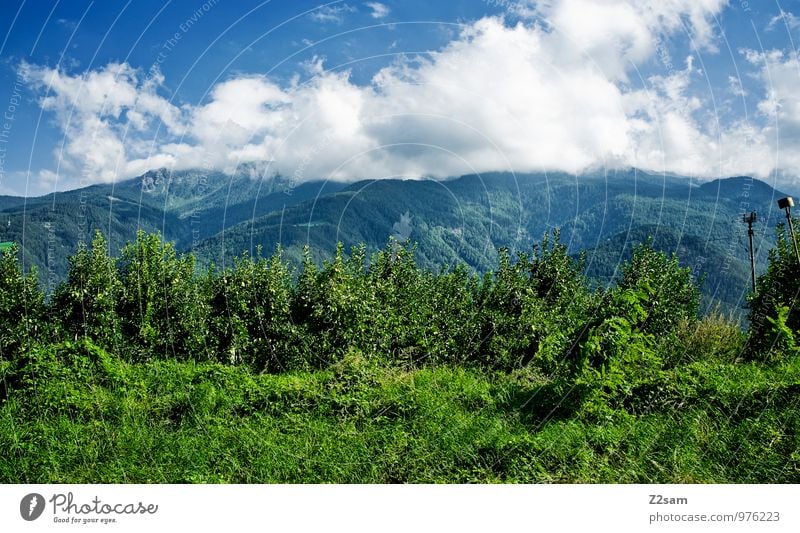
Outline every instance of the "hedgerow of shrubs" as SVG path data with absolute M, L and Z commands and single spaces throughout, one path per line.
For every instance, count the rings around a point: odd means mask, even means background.
M 766 356 L 780 348 L 782 354 L 796 354 L 797 317 L 786 300 L 773 296 L 779 284 L 788 295 L 797 283 L 784 241 L 772 255 L 769 271 L 759 280 L 760 292 L 752 299 L 753 324 L 749 339 L 751 353 L 742 354 L 743 333 L 722 318 L 698 320 L 699 292 L 688 271 L 673 258 L 644 244 L 637 247 L 614 287 L 593 290 L 582 273 L 582 263 L 569 255 L 556 230 L 528 253 L 499 252 L 497 270 L 480 277 L 461 265 L 432 272 L 416 266 L 413 245 L 392 242 L 369 258 L 363 245 L 346 252 L 340 244 L 332 258 L 317 265 L 308 249 L 300 266 L 293 268 L 279 249 L 269 258 L 241 256 L 226 268 L 197 271 L 192 255 L 181 254 L 157 235 L 140 234 L 115 258 L 108 256 L 108 244 L 98 232 L 90 246 L 81 246 L 71 259 L 68 278 L 46 300 L 33 273 L 22 275 L 14 250 L 0 257 L 0 356 L 10 377 L 34 347 L 86 340 L 127 363 L 172 360 L 242 365 L 259 374 L 332 368 L 353 352 L 373 365 L 415 368 L 444 365 L 508 372 L 529 367 L 596 408 L 618 408 L 645 397 L 642 391 L 662 390 L 666 371 L 701 359 L 733 361 Z
M 309 250 L 294 268 L 279 249 L 269 257 L 243 255 L 227 267 L 198 270 L 191 255 L 181 255 L 156 235 L 141 234 L 114 259 L 101 235 L 75 253 L 68 278 L 46 298 L 32 273 L 23 274 L 14 250 L 0 257 L 0 443 L 0 482 L 553 482 L 796 482 L 800 477 L 800 423 L 797 406 L 800 377 L 796 315 L 792 298 L 799 268 L 784 241 L 752 300 L 749 332 L 715 312 L 698 319 L 698 291 L 687 268 L 647 244 L 637 247 L 615 286 L 593 290 L 556 232 L 525 253 L 500 250 L 496 270 L 480 277 L 459 265 L 434 272 L 416 267 L 413 246 L 394 242 L 369 257 L 364 247 L 338 248 L 334 256 L 318 265 Z

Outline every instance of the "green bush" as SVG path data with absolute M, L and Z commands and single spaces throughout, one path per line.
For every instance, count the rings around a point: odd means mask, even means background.
M 293 306 L 292 316 L 295 323 L 304 324 L 313 346 L 309 353 L 308 365 L 315 368 L 323 367 L 337 360 L 351 347 L 356 347 L 366 352 L 370 352 L 364 341 L 369 338 L 370 327 L 369 323 L 376 307 L 376 297 L 365 273 L 365 247 L 352 248 L 350 257 L 345 257 L 343 245 L 339 243 L 334 259 L 325 262 L 322 268 L 318 269 L 311 258 L 310 251 L 306 250 L 303 264 L 298 283 L 297 294 Z
M 589 291 L 587 282 L 582 273 L 582 263 L 569 256 L 558 231 L 554 231 L 552 237 L 546 233 L 540 244 L 535 246 L 531 254 L 519 253 L 513 263 L 507 250 L 500 250 L 498 268 L 494 275 L 485 277 L 480 292 L 482 363 L 494 368 L 507 370 L 531 363 L 547 373 L 553 374 L 561 367 L 565 356 L 575 342 L 597 303 L 598 295 Z
M 495 273 L 484 277 L 479 296 L 480 318 L 481 322 L 480 349 L 483 364 L 499 369 L 519 367 L 531 361 L 538 351 L 542 333 L 549 324 L 547 319 L 538 315 L 543 310 L 542 300 L 538 295 L 526 269 L 525 258 L 520 257 L 518 261 L 512 263 L 508 250 L 500 249 L 498 256 L 498 267 Z
M 605 300 L 601 315 L 588 329 L 577 350 L 573 371 L 575 382 L 586 394 L 587 405 L 592 409 L 615 408 L 621 407 L 639 389 L 657 381 L 662 377 L 663 362 L 656 350 L 656 341 L 653 334 L 644 330 L 648 322 L 648 305 L 653 291 L 644 283 L 636 290 L 628 288 L 616 288 Z
M 647 313 L 647 317 L 642 325 L 642 331 L 649 333 L 661 338 L 671 335 L 682 321 L 692 321 L 697 318 L 699 306 L 700 292 L 692 279 L 691 269 L 681 267 L 676 256 L 667 257 L 665 253 L 654 250 L 648 242 L 634 248 L 631 261 L 623 266 L 621 278 L 617 285 L 621 289 L 639 290 L 646 287 L 649 294 L 647 299 L 643 303 Z
M 783 356 L 782 350 L 786 348 L 787 332 L 797 333 L 800 329 L 800 312 L 797 308 L 800 304 L 800 270 L 794 250 L 789 238 L 783 231 L 783 225 L 777 228 L 777 246 L 769 252 L 767 272 L 758 277 L 755 294 L 748 300 L 749 314 L 749 331 L 746 354 L 750 359 L 775 359 Z M 785 310 L 784 316 L 779 314 Z
M 123 249 L 120 261 L 120 278 L 124 289 L 119 308 L 123 333 L 126 338 L 126 351 L 133 360 L 156 358 L 167 358 L 204 360 L 214 356 L 208 352 L 206 343 L 208 312 L 208 304 L 195 277 L 194 257 L 190 255 L 180 256 L 176 253 L 172 244 L 163 242 L 158 234 L 146 235 L 143 231 L 139 231 L 135 242 L 129 244 Z
M 18 249 L 15 244 L 11 249 L 3 251 L 0 255 L 0 361 L 13 360 L 16 356 L 32 347 L 36 341 L 47 334 L 46 312 L 44 295 L 39 286 L 35 267 L 23 275 L 18 258 Z
M 399 365 L 415 365 L 426 359 L 427 355 L 423 348 L 426 328 L 429 327 L 430 311 L 427 301 L 434 278 L 429 273 L 420 271 L 414 259 L 415 247 L 390 240 L 386 248 L 373 256 L 368 270 L 369 282 L 374 291 L 378 312 L 372 314 L 370 321 L 370 334 L 369 353 L 380 354 Z
M 767 321 L 770 326 L 768 337 L 774 340 L 769 353 L 772 359 L 780 358 L 779 359 L 794 357 L 800 354 L 800 346 L 797 341 L 796 336 L 797 332 L 788 325 L 789 319 L 791 311 L 789 307 L 782 305 L 776 309 L 775 317 L 768 316 Z
M 292 273 L 283 261 L 280 248 L 269 260 L 262 258 L 255 261 L 246 256 L 236 259 L 233 266 L 218 275 L 210 273 L 208 282 L 210 286 L 209 343 L 214 342 L 214 348 L 220 361 L 234 364 L 243 363 L 257 371 L 276 372 L 301 367 L 310 350 L 301 334 L 301 328 L 293 323 L 291 314 L 293 299 L 293 288 Z
M 116 261 L 108 255 L 108 243 L 99 231 L 95 235 L 90 250 L 84 243 L 80 243 L 77 252 L 69 260 L 70 266 L 67 279 L 57 287 L 51 301 L 50 307 L 54 315 L 59 317 L 59 322 L 67 337 L 76 340 L 84 337 L 92 340 L 108 348 L 117 350 L 122 349 L 121 322 L 118 311 L 123 293 L 123 286 L 118 276 Z
M 420 362 L 427 364 L 451 364 L 468 363 L 476 361 L 480 344 L 479 311 L 475 297 L 478 287 L 478 279 L 463 265 L 459 265 L 451 270 L 440 273 L 427 283 L 428 291 L 419 305 L 423 311 L 426 326 L 422 330 L 420 346 L 424 355 Z

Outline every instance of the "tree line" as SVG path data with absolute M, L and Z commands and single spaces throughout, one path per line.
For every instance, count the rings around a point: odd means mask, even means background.
M 345 251 L 341 244 L 332 258 L 318 265 L 307 248 L 300 267 L 292 267 L 279 248 L 269 257 L 241 255 L 225 268 L 197 269 L 193 255 L 179 253 L 158 235 L 141 232 L 115 258 L 108 254 L 109 245 L 99 232 L 70 258 L 68 277 L 46 298 L 34 271 L 22 272 L 15 248 L 0 257 L 0 363 L 15 364 L 40 346 L 84 339 L 133 364 L 160 359 L 222 362 L 266 373 L 327 368 L 353 352 L 376 362 L 413 368 L 434 365 L 466 365 L 502 372 L 532 366 L 548 376 L 564 380 L 605 404 L 649 396 L 666 370 L 702 358 L 773 361 L 796 355 L 800 314 L 795 309 L 800 282 L 790 243 L 781 235 L 750 303 L 749 329 L 745 332 L 722 316 L 698 316 L 700 293 L 689 269 L 680 266 L 676 258 L 652 249 L 647 243 L 637 246 L 612 287 L 597 288 L 585 277 L 581 260 L 570 257 L 556 230 L 526 252 L 499 251 L 496 270 L 479 277 L 462 264 L 433 271 L 417 267 L 413 244 L 390 241 L 384 249 L 369 256 L 364 245 Z

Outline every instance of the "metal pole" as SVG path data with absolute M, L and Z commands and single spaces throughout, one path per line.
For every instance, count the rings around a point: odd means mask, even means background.
M 746 219 L 748 226 L 749 247 L 749 251 L 751 271 L 752 289 L 754 294 L 756 291 L 756 279 L 755 270 L 754 253 L 753 238 L 754 234 L 753 227 L 753 223 L 756 219 L 756 213 L 752 212 Z

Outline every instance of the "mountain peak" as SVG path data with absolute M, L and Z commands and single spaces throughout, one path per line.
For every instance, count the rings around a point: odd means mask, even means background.
M 162 167 L 163 168 L 148 171 L 140 177 L 141 187 L 144 192 L 151 193 L 161 186 L 168 182 L 171 174 L 169 170 Z
M 251 179 L 258 179 L 265 178 L 267 173 L 270 169 L 270 166 L 275 162 L 271 160 L 260 160 L 256 161 L 251 161 L 240 163 L 236 166 L 233 175 L 247 177 Z
M 731 199 L 742 198 L 747 198 L 751 199 L 756 198 L 767 202 L 774 198 L 776 199 L 786 195 L 777 190 L 767 183 L 756 178 L 748 176 L 733 176 L 735 177 L 721 178 L 712 180 L 703 184 L 699 187 L 699 192 L 704 195 L 709 196 L 718 196 Z

